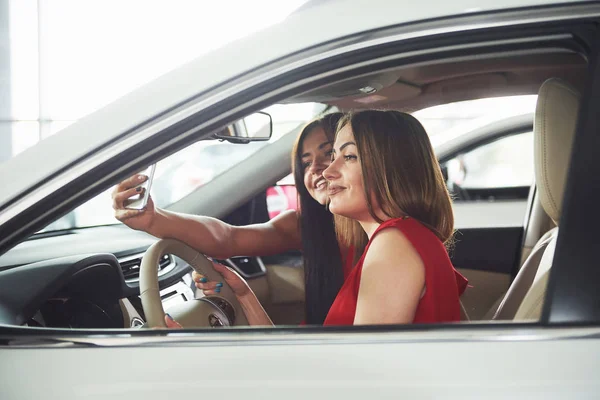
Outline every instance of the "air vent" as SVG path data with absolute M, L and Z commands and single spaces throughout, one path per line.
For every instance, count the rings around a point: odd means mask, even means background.
M 124 277 L 126 281 L 134 281 L 139 279 L 139 273 L 143 254 L 139 254 L 134 256 L 124 258 L 119 261 Z M 159 262 L 158 275 L 167 272 L 167 268 L 173 265 L 173 261 L 172 256 L 167 254 L 162 256 Z

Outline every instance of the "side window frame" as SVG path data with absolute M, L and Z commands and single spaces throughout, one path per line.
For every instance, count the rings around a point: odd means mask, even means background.
M 597 45 L 600 41 L 600 30 L 596 30 L 594 45 L 591 51 L 587 85 L 582 95 L 576 129 L 563 199 L 559 233 L 540 323 L 544 325 L 600 325 L 600 291 L 598 287 L 600 280 L 600 268 L 598 268 L 598 235 L 594 234 L 600 225 L 600 208 L 597 203 L 600 196 L 600 165 L 597 159 L 597 153 L 600 148 L 600 115 L 597 111 L 600 106 L 600 50 Z

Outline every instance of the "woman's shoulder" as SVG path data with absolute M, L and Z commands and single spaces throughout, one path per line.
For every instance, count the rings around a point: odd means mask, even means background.
M 405 217 L 403 218 L 395 218 L 386 221 L 379 226 L 373 237 L 373 239 L 387 231 L 392 231 L 401 232 L 403 238 L 409 242 L 415 250 L 423 256 L 424 254 L 434 250 L 439 250 L 445 254 L 446 254 L 446 249 L 444 245 L 434 232 L 419 221 L 411 217 Z
M 384 279 L 402 279 L 408 273 L 415 277 L 420 279 L 424 274 L 424 263 L 419 253 L 407 236 L 401 230 L 395 229 L 384 229 L 372 238 L 369 248 L 365 255 L 364 262 L 362 266 L 363 272 L 369 271 L 368 274 Z
M 401 231 L 405 236 L 412 237 L 416 235 L 420 236 L 424 235 L 429 236 L 434 235 L 432 236 L 436 237 L 434 233 L 421 222 L 414 218 L 408 217 L 403 217 L 399 218 L 393 218 L 385 221 L 380 225 L 376 231 L 376 234 L 379 234 L 379 232 L 384 230 L 388 230 L 388 228 L 397 228 L 397 230 Z
M 400 229 L 379 229 L 372 238 L 369 244 L 369 248 L 366 254 L 365 263 L 376 261 L 388 261 L 392 259 L 400 259 L 404 258 L 408 255 L 416 255 L 416 251 L 409 237 Z
M 380 229 L 391 226 L 404 227 L 417 227 L 415 226 L 425 227 L 421 222 L 414 218 L 407 216 L 403 216 L 405 217 L 391 218 L 382 222 L 378 229 Z

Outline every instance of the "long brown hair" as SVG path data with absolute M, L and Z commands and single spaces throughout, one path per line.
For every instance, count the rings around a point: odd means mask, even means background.
M 343 282 L 343 267 L 341 254 L 335 231 L 333 216 L 325 207 L 312 198 L 304 184 L 304 169 L 301 156 L 303 143 L 307 136 L 317 128 L 322 128 L 329 140 L 333 143 L 338 122 L 343 115 L 342 113 L 330 113 L 312 121 L 303 128 L 295 143 L 292 153 L 292 168 L 300 206 L 299 225 L 301 233 L 305 284 L 305 323 L 310 324 L 322 324 Z
M 452 244 L 454 218 L 451 201 L 440 167 L 431 145 L 428 135 L 419 121 L 411 115 L 396 111 L 367 110 L 349 113 L 339 121 L 338 131 L 348 124 L 352 130 L 361 164 L 365 194 L 370 215 L 378 222 L 383 222 L 375 212 L 374 204 L 378 204 L 382 213 L 391 218 L 408 217 L 414 218 L 428 228 L 448 247 Z M 335 221 L 338 238 L 342 244 L 360 246 L 366 237 L 357 233 L 358 223 L 336 215 Z

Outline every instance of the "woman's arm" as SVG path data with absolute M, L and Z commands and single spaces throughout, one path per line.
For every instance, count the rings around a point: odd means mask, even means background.
M 421 258 L 408 239 L 397 229 L 384 229 L 376 235 L 371 244 L 364 261 L 360 283 L 358 299 L 354 322 L 355 325 L 364 324 L 397 324 L 412 323 L 419 302 L 425 286 L 425 269 Z
M 292 249 L 301 249 L 301 242 L 297 215 L 295 211 L 289 211 L 281 214 L 269 222 L 241 227 L 233 226 L 214 218 L 175 213 L 155 207 L 153 200 L 149 197 L 147 207 L 143 210 L 134 210 L 125 208 L 125 203 L 128 198 L 139 194 L 137 185 L 149 178 L 144 175 L 135 175 L 118 184 L 112 192 L 113 207 L 116 218 L 133 229 L 144 231 L 160 238 L 172 238 L 182 241 L 203 253 L 213 257 L 226 258 L 236 255 L 245 255 L 249 256 L 275 254 Z
M 244 226 L 233 226 L 214 218 L 176 213 L 157 208 L 155 217 L 147 232 L 159 238 L 173 238 L 181 241 L 209 256 L 222 259 L 237 255 L 255 256 L 281 253 L 293 249 L 301 249 L 301 242 L 296 211 L 290 211 L 280 214 L 269 222 Z
M 252 290 L 251 289 L 249 293 L 242 297 L 238 297 L 238 300 L 241 306 L 248 321 L 248 324 L 252 326 L 272 326 L 274 325 L 270 318 L 264 309 L 261 304 Z

